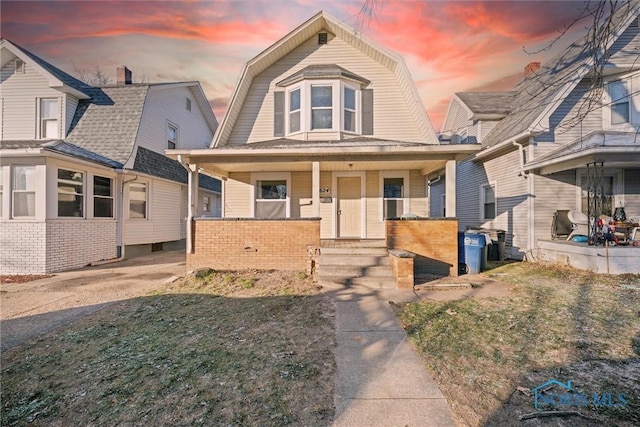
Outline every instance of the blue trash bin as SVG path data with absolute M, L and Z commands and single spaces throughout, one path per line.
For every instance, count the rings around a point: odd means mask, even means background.
M 487 235 L 471 231 L 464 232 L 464 256 L 468 271 L 469 274 L 477 274 L 486 269 L 487 246 L 486 239 Z

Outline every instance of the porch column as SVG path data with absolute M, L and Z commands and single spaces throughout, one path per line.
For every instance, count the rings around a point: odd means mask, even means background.
M 456 160 L 450 160 L 446 162 L 445 171 L 445 183 L 446 217 L 452 217 L 452 218 L 457 216 L 456 209 Z
M 317 160 L 312 163 L 312 205 L 313 209 L 312 209 L 314 217 L 320 217 L 320 164 Z
M 188 254 L 193 253 L 192 228 L 192 222 L 194 217 L 198 215 L 198 189 L 199 185 L 198 164 L 188 164 L 188 211 L 186 225 L 186 249 Z

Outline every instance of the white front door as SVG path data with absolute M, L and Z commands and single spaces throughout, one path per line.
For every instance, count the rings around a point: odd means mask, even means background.
M 337 184 L 338 189 L 337 194 L 337 221 L 338 225 L 337 230 L 337 237 L 342 238 L 360 238 L 362 229 L 361 224 L 362 219 L 361 182 L 361 177 L 337 177 Z

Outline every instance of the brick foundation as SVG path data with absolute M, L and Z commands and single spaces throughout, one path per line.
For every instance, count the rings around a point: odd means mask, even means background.
M 205 267 L 223 270 L 230 270 L 251 268 L 260 269 L 273 269 L 295 271 L 308 271 L 320 244 L 320 218 L 271 220 L 251 219 L 202 219 L 193 220 L 193 254 L 187 254 L 187 269 L 192 270 Z
M 414 260 L 414 275 L 429 274 L 447 276 L 458 276 L 458 219 L 443 218 L 445 219 L 421 219 L 385 220 L 386 232 L 386 244 L 388 249 L 398 249 L 413 252 L 416 256 Z
M 401 250 L 393 249 L 389 250 L 390 264 L 392 268 L 393 274 L 396 280 L 396 285 L 398 289 L 413 289 L 414 285 L 414 262 L 415 254 Z

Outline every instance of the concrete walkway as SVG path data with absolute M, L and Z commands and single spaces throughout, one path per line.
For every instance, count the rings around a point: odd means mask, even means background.
M 349 287 L 322 281 L 323 289 L 336 300 L 336 328 L 337 348 L 335 356 L 337 365 L 337 379 L 334 397 L 336 411 L 334 426 L 365 426 L 369 427 L 382 426 L 455 426 L 448 403 L 438 386 L 417 356 L 407 339 L 406 334 L 396 319 L 388 301 L 403 302 L 419 299 L 412 291 L 399 291 L 387 289 L 371 289 L 357 286 Z

